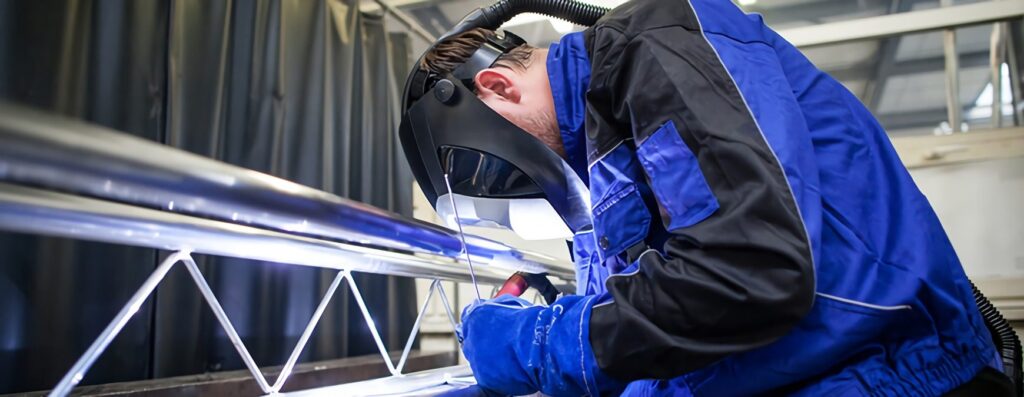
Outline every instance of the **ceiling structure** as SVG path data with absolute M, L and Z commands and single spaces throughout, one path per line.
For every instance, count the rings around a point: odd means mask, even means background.
M 891 134 L 899 135 L 939 133 L 948 130 L 945 93 L 944 57 L 942 31 L 805 49 L 804 53 L 816 65 L 840 81 L 874 113 Z M 940 0 L 736 0 L 745 11 L 761 14 L 768 25 L 776 30 L 939 7 Z M 991 24 L 957 29 L 957 50 L 960 56 L 959 87 L 965 122 L 970 130 L 990 126 L 990 110 L 979 111 L 991 102 L 991 71 L 989 60 Z M 494 0 L 392 0 L 393 4 L 410 15 L 433 35 L 439 36 L 472 9 L 489 4 Z M 515 32 L 535 46 L 546 46 L 567 32 L 580 29 L 569 24 L 536 15 L 526 14 L 503 26 Z M 590 0 L 586 2 L 612 7 L 623 2 L 619 0 Z M 956 5 L 976 2 L 979 0 L 955 0 Z M 412 46 L 421 52 L 427 42 Z

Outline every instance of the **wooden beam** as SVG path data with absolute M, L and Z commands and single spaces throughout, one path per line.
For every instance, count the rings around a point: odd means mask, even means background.
M 950 135 L 932 136 L 896 137 L 891 138 L 893 144 L 906 167 L 910 169 L 988 160 L 992 159 L 1020 157 L 1024 156 L 1024 128 L 1006 128 L 994 130 L 981 130 L 964 133 L 955 133 Z

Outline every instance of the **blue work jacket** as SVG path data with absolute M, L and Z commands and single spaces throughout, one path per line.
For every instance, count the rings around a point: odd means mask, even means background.
M 594 229 L 575 235 L 573 247 L 579 293 L 597 297 L 589 316 L 589 341 L 597 364 L 606 376 L 631 382 L 624 395 L 697 395 L 720 396 L 771 394 L 819 396 L 872 395 L 941 395 L 968 381 L 986 365 L 999 366 L 991 340 L 974 303 L 969 283 L 939 220 L 901 162 L 882 127 L 857 98 L 767 26 L 758 15 L 746 15 L 728 0 L 635 0 L 618 7 L 586 31 L 567 35 L 550 48 L 547 65 L 559 125 L 570 165 L 591 188 Z

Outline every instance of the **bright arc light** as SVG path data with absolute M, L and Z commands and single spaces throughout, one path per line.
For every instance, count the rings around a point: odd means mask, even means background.
M 756 0 L 738 0 L 739 4 L 743 6 L 747 6 L 755 4 L 758 1 Z

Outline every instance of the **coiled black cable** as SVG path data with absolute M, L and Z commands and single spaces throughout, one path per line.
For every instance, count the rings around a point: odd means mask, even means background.
M 522 13 L 534 13 L 546 15 L 584 26 L 590 26 L 596 23 L 609 9 L 572 0 L 502 0 L 485 8 L 484 12 L 487 17 L 488 28 L 495 29 L 515 16 Z
M 1020 339 L 1007 321 L 1001 314 L 971 281 L 974 298 L 985 324 L 991 335 L 996 348 L 1000 355 L 1003 366 L 1003 371 L 1014 383 L 1016 396 L 1021 397 L 1024 393 L 1024 375 L 1022 375 L 1022 349 Z

